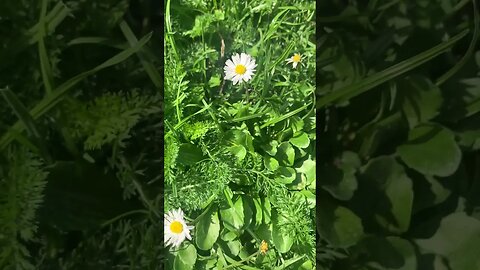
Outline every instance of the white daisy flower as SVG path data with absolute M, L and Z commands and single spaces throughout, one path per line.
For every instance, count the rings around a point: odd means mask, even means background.
M 190 234 L 190 230 L 194 228 L 193 226 L 187 226 L 187 225 L 184 219 L 184 215 L 183 210 L 179 209 L 177 210 L 173 210 L 169 212 L 164 215 L 164 241 L 167 246 L 171 245 L 174 247 L 178 247 L 186 238 L 190 240 L 192 239 Z
M 227 60 L 224 68 L 225 74 L 224 79 L 233 81 L 233 86 L 242 81 L 246 82 L 250 80 L 254 74 L 256 65 L 255 60 L 249 55 L 245 53 L 241 53 L 240 55 L 238 54 L 233 55 L 231 60 Z
M 293 56 L 285 60 L 286 61 L 289 63 L 292 63 L 294 69 L 295 68 L 296 68 L 299 62 L 300 64 L 301 60 L 301 55 L 297 53 L 296 52 Z

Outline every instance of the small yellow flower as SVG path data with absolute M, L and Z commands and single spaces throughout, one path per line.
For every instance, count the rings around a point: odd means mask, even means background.
M 268 249 L 268 243 L 263 240 L 262 241 L 260 245 L 260 252 L 263 256 L 264 255 L 267 253 Z
M 295 68 L 296 68 L 299 63 L 301 62 L 302 56 L 300 54 L 296 53 L 293 56 L 285 60 L 289 63 L 292 63 L 294 69 Z

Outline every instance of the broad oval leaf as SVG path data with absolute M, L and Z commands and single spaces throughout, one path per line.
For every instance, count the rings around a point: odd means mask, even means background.
M 453 134 L 448 130 L 440 126 L 431 124 L 426 124 L 417 127 L 409 132 L 409 141 L 397 148 L 397 153 L 407 166 L 424 174 L 445 177 L 453 174 L 457 169 L 461 160 L 461 152 L 456 142 Z
M 277 160 L 275 158 L 268 156 L 267 155 L 264 159 L 264 164 L 267 169 L 271 171 L 274 171 L 278 169 L 279 168 L 279 164 Z
M 236 145 L 228 148 L 228 149 L 232 154 L 236 156 L 239 161 L 240 159 L 240 161 L 244 159 L 247 153 L 246 148 L 242 145 Z
M 301 133 L 290 139 L 289 142 L 293 145 L 299 148 L 307 148 L 310 144 L 310 140 L 307 134 L 303 132 L 301 132 Z
M 196 249 L 194 245 L 189 244 L 186 248 L 182 248 L 180 249 L 175 257 L 174 262 L 174 270 L 193 270 L 197 259 L 197 253 Z
M 291 166 L 293 165 L 295 156 L 295 151 L 291 144 L 288 142 L 284 142 L 279 145 L 277 149 L 276 158 L 282 165 Z
M 285 217 L 279 215 L 276 211 L 272 211 L 273 224 L 272 229 L 272 240 L 276 248 L 279 252 L 284 253 L 288 252 L 291 248 L 293 244 L 294 240 L 290 233 L 289 232 L 285 232 L 279 224 Z
M 333 200 L 328 198 L 328 196 L 322 196 L 327 194 L 326 192 L 322 192 L 318 204 L 322 206 L 318 208 L 317 219 L 317 228 L 319 235 L 332 245 L 339 248 L 346 248 L 354 245 L 364 237 L 364 231 L 361 219 L 356 214 L 346 207 L 336 205 Z
M 296 170 L 290 167 L 285 167 L 281 166 L 276 172 L 276 176 L 275 178 L 277 182 L 284 184 L 289 184 L 293 182 L 296 178 Z
M 243 201 L 241 197 L 237 197 L 237 198 L 234 203 L 233 207 L 229 206 L 225 207 L 227 208 L 220 209 L 220 213 L 221 219 L 223 223 L 226 228 L 232 231 L 237 231 L 241 230 L 244 225 L 244 214 Z
M 195 227 L 195 233 L 196 231 L 195 238 L 197 247 L 203 250 L 208 250 L 212 248 L 217 239 L 219 235 L 220 230 L 220 226 L 217 209 L 216 207 L 211 207 L 200 219 Z
M 364 196 L 369 196 L 374 201 L 370 211 L 374 211 L 377 222 L 388 230 L 395 233 L 399 233 L 407 231 L 410 225 L 410 221 L 413 207 L 413 183 L 406 173 L 403 166 L 398 163 L 392 156 L 381 156 L 370 161 L 366 166 L 361 176 L 361 182 L 370 182 L 372 186 L 377 186 L 377 193 L 373 190 L 365 191 Z
M 480 222 L 478 219 L 468 216 L 462 212 L 457 212 L 443 218 L 437 231 L 431 238 L 425 239 L 417 239 L 416 242 L 421 249 L 425 251 L 440 255 L 447 258 L 449 263 L 450 269 L 455 270 L 479 269 L 480 263 L 480 256 L 478 256 L 478 250 L 480 250 Z

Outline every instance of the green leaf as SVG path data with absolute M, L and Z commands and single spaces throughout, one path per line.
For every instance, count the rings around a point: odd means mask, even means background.
M 240 145 L 244 146 L 247 151 L 252 151 L 254 150 L 253 146 L 252 137 L 250 133 L 246 130 L 242 130 L 234 129 L 235 130 L 230 130 L 225 134 L 224 141 L 227 145 L 232 146 Z
M 221 219 L 223 223 L 226 228 L 232 231 L 240 231 L 243 227 L 245 223 L 244 222 L 245 215 L 244 214 L 243 200 L 239 195 L 236 200 L 232 206 L 225 207 L 221 209 L 220 210 Z
M 185 144 L 180 145 L 178 153 L 177 160 L 180 164 L 188 165 L 192 165 L 200 161 L 204 158 L 202 150 L 196 146 L 192 144 L 188 143 L 183 143 Z
M 279 168 L 279 164 L 277 160 L 276 159 L 269 156 L 265 156 L 267 157 L 264 157 L 264 164 L 267 169 L 271 171 L 274 171 L 278 169 Z
M 309 146 L 310 142 L 310 140 L 307 134 L 303 132 L 301 132 L 301 133 L 290 139 L 289 142 L 293 145 L 299 148 L 306 148 Z
M 208 250 L 212 248 L 217 239 L 219 235 L 220 229 L 220 225 L 219 221 L 218 214 L 216 207 L 211 207 L 206 214 L 205 213 L 195 226 L 196 237 L 195 238 L 197 247 L 203 250 Z
M 395 249 L 403 258 L 403 264 L 399 269 L 398 267 L 394 268 L 386 268 L 389 270 L 406 270 L 417 269 L 417 259 L 414 247 L 410 242 L 406 240 L 399 237 L 387 237 L 387 239 Z
M 338 161 L 338 165 L 336 166 L 328 164 L 323 166 L 320 170 L 321 175 L 320 178 L 322 179 L 321 183 L 321 187 L 329 192 L 331 195 L 340 200 L 350 200 L 353 196 L 358 187 L 358 183 L 357 179 L 355 175 L 357 171 L 361 164 L 360 158 L 357 153 L 346 151 L 343 152 L 341 157 Z
M 240 241 L 238 240 L 234 240 L 232 241 L 228 241 L 227 244 L 229 251 L 233 256 L 238 256 L 238 255 L 240 252 L 242 245 Z
M 274 156 L 276 155 L 278 146 L 278 142 L 275 140 L 271 141 L 270 140 L 269 144 L 265 145 L 261 145 L 261 149 L 262 147 L 269 155 Z
M 208 83 L 210 88 L 214 88 L 215 87 L 220 86 L 221 83 L 220 76 L 212 76 L 209 81 Z
M 413 179 L 415 183 L 415 190 L 418 194 L 422 194 L 422 196 L 415 196 L 414 205 L 414 213 L 439 204 L 443 202 L 451 195 L 452 191 L 443 186 L 441 182 L 434 177 L 427 175 L 423 177 L 425 179 Z
M 272 214 L 272 221 L 273 225 L 272 230 L 272 240 L 276 248 L 279 252 L 284 253 L 288 252 L 291 248 L 293 244 L 294 240 L 292 236 L 289 232 L 285 232 L 279 224 L 280 223 L 286 218 L 282 216 L 275 211 L 273 211 Z
M 189 244 L 186 248 L 181 248 L 176 255 L 174 261 L 174 270 L 193 270 L 197 259 L 197 251 L 194 245 Z
M 224 241 L 231 241 L 237 238 L 237 234 L 234 232 L 223 229 L 221 235 L 221 239 Z
M 289 166 L 293 166 L 294 162 L 295 155 L 295 151 L 291 144 L 288 142 L 283 142 L 278 146 L 276 156 L 275 156 L 278 161 L 283 165 Z
M 440 126 L 431 124 L 426 124 L 409 131 L 408 142 L 398 147 L 397 152 L 402 160 L 407 164 L 407 166 L 424 174 L 445 177 L 453 174 L 457 169 L 461 160 L 461 152 L 455 141 L 454 135 L 448 130 Z
M 456 212 L 445 217 L 441 220 L 439 228 L 433 236 L 427 239 L 417 239 L 415 242 L 423 251 L 440 255 L 448 259 L 449 269 L 455 270 L 476 269 L 480 266 L 480 256 L 478 256 L 478 250 L 480 250 L 480 221 L 461 212 Z
M 361 219 L 350 210 L 347 208 L 340 206 L 335 207 L 330 203 L 324 203 L 322 201 L 319 208 L 317 216 L 317 224 L 320 235 L 323 238 L 335 247 L 346 248 L 356 244 L 364 235 L 362 223 Z
M 246 156 L 247 152 L 246 148 L 242 145 L 236 145 L 228 148 L 228 152 L 229 151 L 234 155 L 236 156 L 239 161 L 243 160 Z
M 360 182 L 369 181 L 372 185 L 377 187 L 378 194 L 374 194 L 375 190 L 366 191 L 366 195 L 376 200 L 373 207 L 370 211 L 375 211 L 377 221 L 387 229 L 392 232 L 397 233 L 401 233 L 407 231 L 410 225 L 413 203 L 413 184 L 411 180 L 407 175 L 403 167 L 392 156 L 381 156 L 370 161 L 366 166 L 361 176 Z
M 276 175 L 275 180 L 280 183 L 285 184 L 289 184 L 293 182 L 296 178 L 296 170 L 290 167 L 285 167 L 281 166 L 276 172 Z
M 270 224 L 271 220 L 271 210 L 272 212 L 270 200 L 268 197 L 266 197 L 262 199 L 262 201 L 263 221 L 264 224 Z
M 255 227 L 259 226 L 262 222 L 263 216 L 262 203 L 260 199 L 261 198 L 253 198 L 254 208 L 255 212 L 254 225 Z
M 305 176 L 307 185 L 314 184 L 315 184 L 316 176 L 316 163 L 314 160 L 308 159 L 304 161 L 303 161 L 300 167 L 296 168 L 297 173 L 301 173 Z

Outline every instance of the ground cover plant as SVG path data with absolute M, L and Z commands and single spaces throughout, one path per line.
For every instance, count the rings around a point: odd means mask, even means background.
M 447 269 L 456 270 L 479 269 L 480 229 L 479 203 L 480 171 L 480 90 L 480 53 L 478 43 L 479 14 L 475 1 L 440 0 L 436 1 L 321 1 L 318 7 L 317 104 L 319 123 L 318 169 L 319 189 L 317 208 L 317 263 L 320 269 L 373 269 L 432 270 Z
M 25 1 L 8 0 L 0 2 L 0 260 L 0 269 L 158 269 L 162 261 L 162 189 L 162 100 L 161 53 L 151 47 L 161 48 L 161 6 L 155 1 L 83 1 Z
M 314 269 L 316 264 L 315 255 L 315 146 L 316 142 L 315 99 L 315 2 L 302 0 L 290 1 L 275 0 L 267 1 L 220 1 L 185 0 L 181 1 L 165 1 L 165 166 L 165 251 L 168 255 L 166 269 Z

